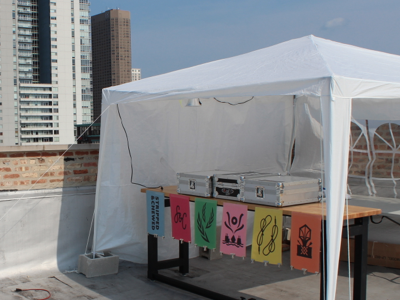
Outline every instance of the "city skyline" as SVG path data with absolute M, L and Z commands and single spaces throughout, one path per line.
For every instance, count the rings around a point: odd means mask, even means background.
M 170 1 L 154 0 L 150 2 L 111 0 L 99 0 L 91 3 L 91 16 L 114 8 L 131 11 L 132 45 L 132 67 L 142 69 L 142 78 L 156 75 L 188 67 L 253 51 L 292 39 L 312 34 L 324 38 L 361 47 L 400 55 L 400 40 L 392 37 L 392 33 L 400 28 L 400 20 L 397 15 L 400 8 L 400 2 L 392 0 L 374 1 L 356 0 L 320 1 L 314 0 L 296 1 L 292 0 L 282 1 L 251 0 L 245 1 L 226 0 L 214 1 L 209 0 L 197 1 L 172 0 Z

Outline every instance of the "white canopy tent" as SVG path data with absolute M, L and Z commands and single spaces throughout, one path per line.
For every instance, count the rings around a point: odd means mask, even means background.
M 111 250 L 126 259 L 141 263 L 146 261 L 146 232 L 145 197 L 137 183 L 147 186 L 176 185 L 176 172 L 208 170 L 265 170 L 273 172 L 296 172 L 313 171 L 322 174 L 326 190 L 327 216 L 327 300 L 335 298 L 343 215 L 346 191 L 350 124 L 352 113 L 357 118 L 396 119 L 400 112 L 400 56 L 363 49 L 311 36 L 307 36 L 253 52 L 110 88 L 103 90 L 101 137 L 95 213 L 94 251 Z M 165 257 L 174 254 L 168 230 L 159 253 Z M 186 107 L 187 99 L 199 98 L 203 106 L 196 108 Z M 291 166 L 291 152 L 294 138 L 296 142 L 294 162 Z

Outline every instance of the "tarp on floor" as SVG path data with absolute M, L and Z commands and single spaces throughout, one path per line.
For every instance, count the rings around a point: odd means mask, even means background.
M 95 251 L 111 250 L 126 259 L 141 263 L 146 262 L 147 236 L 146 232 L 145 197 L 137 183 L 147 186 L 176 185 L 176 173 L 206 170 L 229 170 L 236 171 L 263 170 L 271 172 L 319 172 L 326 190 L 327 216 L 328 299 L 335 299 L 338 264 L 346 186 L 350 123 L 352 114 L 369 118 L 379 115 L 379 119 L 396 119 L 400 112 L 400 57 L 327 40 L 313 36 L 307 36 L 249 53 L 109 88 L 103 90 L 100 154 L 96 198 L 96 212 L 94 241 Z M 163 258 L 174 256 L 176 247 L 167 228 L 166 238 L 159 247 Z M 199 107 L 186 107 L 187 100 L 198 97 L 203 104 Z M 294 138 L 296 142 L 294 162 L 291 166 L 291 152 Z

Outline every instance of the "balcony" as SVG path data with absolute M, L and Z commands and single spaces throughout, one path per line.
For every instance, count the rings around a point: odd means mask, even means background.
M 36 119 L 32 120 L 32 119 L 27 120 L 20 118 L 20 123 L 23 124 L 28 124 L 32 123 L 30 124 L 37 123 L 52 123 L 55 121 L 53 120 L 46 120 Z
M 32 103 L 26 102 L 28 103 L 23 102 L 25 103 L 20 103 L 20 107 L 21 109 L 25 108 L 26 109 L 35 108 L 39 108 L 48 109 L 52 107 L 52 105 L 46 104 L 40 104 Z
M 50 123 L 51 124 L 46 124 L 49 126 L 42 125 L 44 126 L 25 126 L 27 125 L 21 126 L 21 131 L 34 130 L 34 131 L 39 130 L 53 130 L 52 124 Z M 56 129 L 57 131 L 57 128 Z
M 18 33 L 18 35 L 25 35 L 30 36 L 32 35 L 32 31 L 30 30 L 19 30 Z
M 18 64 L 21 65 L 27 65 L 31 66 L 33 62 L 31 61 L 33 60 L 18 60 Z
M 31 5 L 31 1 L 18 1 L 17 4 L 18 2 L 18 6 L 26 6 L 30 7 Z
M 18 13 L 27 14 L 31 14 L 32 12 L 30 8 L 31 7 L 18 7 L 18 10 L 17 8 Z
M 32 27 L 31 23 L 22 23 L 18 22 L 18 27 L 21 28 L 27 28 L 31 29 Z
M 33 56 L 32 52 L 19 52 L 18 55 L 20 57 L 33 57 Z
M 28 75 L 21 75 L 20 73 L 19 78 L 19 79 L 23 79 L 32 80 L 32 74 Z
M 18 45 L 18 49 L 23 50 L 32 50 L 32 46 L 30 45 Z
M 31 22 L 32 21 L 32 17 L 31 16 L 23 15 L 18 15 L 18 20 L 21 21 L 27 21 Z
M 45 137 L 53 137 L 53 134 L 46 134 L 42 133 L 34 134 L 25 134 L 21 133 L 21 138 L 30 138 Z
M 19 68 L 20 75 L 26 75 L 24 76 L 29 75 L 27 74 L 21 74 L 21 72 L 27 73 L 33 73 L 33 69 L 31 68 L 29 68 L 23 67 L 22 66 L 20 67 Z M 29 74 L 30 75 L 32 74 Z
M 23 116 L 48 116 L 52 114 L 52 112 L 40 111 L 32 111 L 32 112 L 28 110 L 24 110 L 26 111 L 20 111 L 20 115 Z
M 18 42 L 27 43 L 32 43 L 32 39 L 30 38 L 25 38 L 27 37 L 24 38 L 20 37 L 22 38 L 18 38 Z

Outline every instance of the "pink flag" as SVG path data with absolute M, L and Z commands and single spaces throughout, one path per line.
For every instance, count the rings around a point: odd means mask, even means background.
M 170 197 L 171 216 L 172 230 L 172 234 L 173 238 L 178 240 L 182 240 L 186 242 L 191 242 L 191 231 L 190 216 L 189 197 L 181 195 L 175 195 L 171 194 Z
M 221 226 L 221 233 L 220 250 L 222 253 L 231 255 L 233 254 L 240 257 L 246 257 L 246 242 L 247 220 L 247 206 L 238 204 L 224 203 L 223 208 L 223 218 Z

